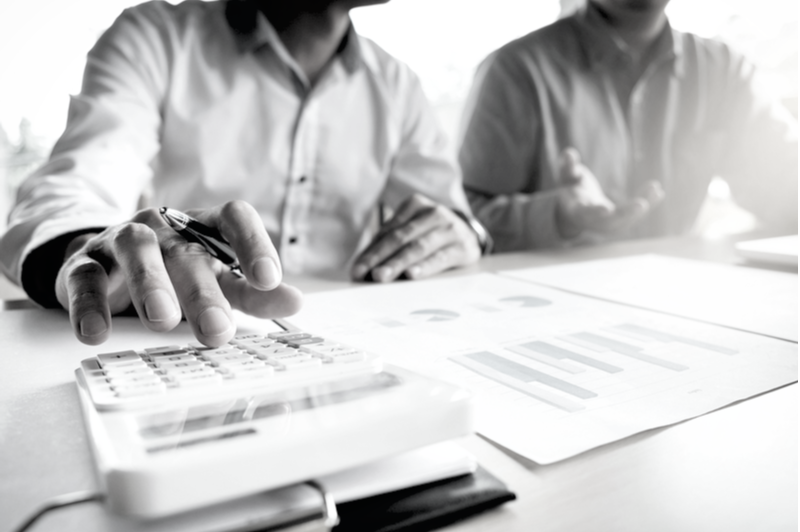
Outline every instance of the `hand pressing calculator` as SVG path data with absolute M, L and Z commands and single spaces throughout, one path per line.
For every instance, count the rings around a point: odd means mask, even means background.
M 461 388 L 382 363 L 379 356 L 298 330 L 239 336 L 223 347 L 211 348 L 195 343 L 183 346 L 172 345 L 101 354 L 83 361 L 76 373 L 81 403 L 100 479 L 112 511 L 142 518 L 155 518 L 299 482 L 377 460 L 434 443 L 467 435 L 472 431 L 472 407 L 469 394 Z

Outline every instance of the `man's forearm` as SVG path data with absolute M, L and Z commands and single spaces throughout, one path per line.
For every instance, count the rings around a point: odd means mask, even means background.
M 467 190 L 467 194 L 473 213 L 493 237 L 495 252 L 505 252 L 559 247 L 565 244 L 556 228 L 555 213 L 557 190 L 528 194 L 519 193 L 504 195 L 489 196 L 473 191 Z

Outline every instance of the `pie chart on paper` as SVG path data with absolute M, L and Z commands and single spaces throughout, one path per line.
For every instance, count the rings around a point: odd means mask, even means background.
M 454 320 L 459 317 L 459 314 L 453 311 L 441 309 L 423 309 L 411 312 L 411 316 L 417 321 L 437 322 Z

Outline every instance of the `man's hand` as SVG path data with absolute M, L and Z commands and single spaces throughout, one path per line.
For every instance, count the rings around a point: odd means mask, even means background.
M 95 346 L 108 339 L 111 331 L 111 315 L 125 311 L 132 303 L 145 327 L 161 332 L 173 329 L 181 321 L 182 309 L 197 339 L 208 346 L 219 346 L 229 341 L 235 332 L 231 307 L 262 318 L 283 317 L 297 312 L 301 304 L 301 294 L 297 289 L 281 283 L 282 273 L 278 256 L 256 211 L 247 202 L 233 201 L 206 211 L 196 211 L 191 214 L 205 224 L 218 229 L 237 254 L 246 280 L 233 275 L 224 264 L 210 256 L 201 245 L 188 242 L 167 225 L 156 208 L 139 211 L 131 221 L 108 229 L 99 234 L 78 236 L 67 248 L 66 259 L 59 272 L 56 283 L 56 295 L 62 306 L 69 311 L 75 334 L 81 342 Z
M 478 260 L 481 253 L 477 239 L 471 228 L 453 211 L 418 194 L 414 194 L 400 206 L 391 220 L 386 224 L 364 252 L 357 259 L 352 270 L 353 280 L 364 280 L 371 271 L 372 280 L 379 282 L 389 282 L 403 275 L 408 278 L 413 279 L 429 276 L 447 269 L 472 263 Z
M 575 148 L 566 148 L 561 155 L 559 174 L 561 189 L 556 214 L 556 222 L 559 232 L 563 238 L 573 238 L 588 230 L 606 233 L 623 229 L 634 224 L 643 218 L 656 205 L 663 199 L 664 193 L 659 183 L 655 181 L 647 183 L 641 195 L 625 204 L 616 205 L 606 196 L 594 174 L 580 162 L 580 156 Z

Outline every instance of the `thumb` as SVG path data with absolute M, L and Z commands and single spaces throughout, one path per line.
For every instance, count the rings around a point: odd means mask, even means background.
M 559 172 L 558 177 L 560 185 L 575 185 L 581 181 L 581 174 L 579 169 L 580 165 L 580 154 L 575 148 L 569 147 L 561 152 L 559 163 Z

